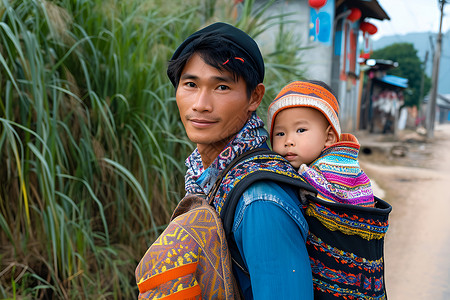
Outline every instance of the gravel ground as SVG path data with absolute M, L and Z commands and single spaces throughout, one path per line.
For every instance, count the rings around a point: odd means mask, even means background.
M 390 226 L 385 239 L 385 273 L 388 296 L 389 300 L 406 299 L 450 299 L 450 173 L 450 124 L 436 125 L 434 138 L 428 141 L 422 136 L 414 132 L 399 132 L 396 139 L 391 137 L 370 135 L 362 136 L 357 135 L 361 143 L 361 149 L 360 160 L 361 166 L 374 183 L 375 194 L 390 203 L 393 209 L 389 219 Z

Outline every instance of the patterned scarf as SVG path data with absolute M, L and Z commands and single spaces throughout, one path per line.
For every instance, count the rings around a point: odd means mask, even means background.
M 264 123 L 254 112 L 240 131 L 232 138 L 219 155 L 207 169 L 203 168 L 202 160 L 197 148 L 192 153 L 186 160 L 185 163 L 188 168 L 185 177 L 185 189 L 188 194 L 208 194 L 211 188 L 220 174 L 234 158 L 245 152 L 254 148 L 260 147 L 264 144 L 268 137 L 268 133 L 264 128 Z

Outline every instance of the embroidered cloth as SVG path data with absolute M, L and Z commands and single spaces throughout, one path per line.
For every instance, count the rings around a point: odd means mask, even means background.
M 200 154 L 197 147 L 186 160 L 185 163 L 188 168 L 185 177 L 185 189 L 188 194 L 208 194 L 211 188 L 219 175 L 234 158 L 251 149 L 260 147 L 264 144 L 268 137 L 268 133 L 264 128 L 264 123 L 254 112 L 241 130 L 229 142 L 209 167 L 205 170 L 203 166 Z
M 305 165 L 301 166 L 299 172 L 309 183 L 317 189 L 318 193 L 317 197 L 326 201 L 370 207 L 374 207 L 374 198 L 370 180 L 366 174 L 361 170 L 357 158 L 360 146 L 356 138 L 350 134 L 342 134 L 340 141 L 325 149 L 319 158 L 314 161 L 309 167 Z

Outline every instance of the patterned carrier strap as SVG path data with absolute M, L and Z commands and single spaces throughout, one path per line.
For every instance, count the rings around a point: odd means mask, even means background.
M 249 275 L 246 269 L 242 258 L 232 237 L 232 228 L 234 220 L 235 209 L 241 195 L 251 184 L 261 180 L 268 180 L 284 184 L 316 194 L 317 192 L 311 185 L 307 183 L 303 177 L 299 175 L 289 162 L 276 153 L 265 148 L 253 149 L 249 156 L 240 161 L 229 170 L 216 186 L 214 192 L 215 196 L 212 204 L 216 209 L 222 219 L 224 231 L 227 238 L 229 249 L 233 259 L 233 263 L 244 272 L 243 273 Z
M 246 189 L 252 184 L 261 180 L 267 180 L 285 184 L 317 194 L 317 192 L 292 166 L 289 162 L 275 152 L 261 147 L 256 154 L 240 162 L 226 174 L 222 180 L 212 204 L 216 209 L 224 223 L 224 229 L 227 235 L 230 234 L 236 206 L 238 199 Z

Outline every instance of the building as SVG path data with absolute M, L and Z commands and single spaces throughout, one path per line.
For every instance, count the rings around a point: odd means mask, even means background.
M 363 129 L 373 133 L 390 133 L 395 134 L 398 127 L 398 122 L 400 115 L 400 110 L 404 103 L 403 96 L 403 92 L 408 86 L 408 79 L 392 75 L 387 75 L 386 72 L 390 69 L 398 67 L 398 63 L 389 60 L 373 59 L 366 59 L 361 65 L 361 74 L 360 78 L 366 78 L 363 88 L 362 96 L 359 105 L 359 113 L 357 121 L 359 125 L 359 129 Z M 404 128 L 404 124 L 400 127 Z
M 284 0 L 278 1 L 270 8 L 268 13 L 273 15 L 282 13 L 286 14 L 286 18 L 292 22 L 283 26 L 290 26 L 290 29 L 302 39 L 302 44 L 309 48 L 303 52 L 303 58 L 307 65 L 307 79 L 321 80 L 329 84 L 337 94 L 341 106 L 340 120 L 343 131 L 353 131 L 359 128 L 357 121 L 359 117 L 358 105 L 362 91 L 362 82 L 360 78 L 360 69 L 358 61 L 361 56 L 368 58 L 371 50 L 370 36 L 376 33 L 377 29 L 370 21 L 371 19 L 384 20 L 390 18 L 376 0 Z M 272 41 L 275 30 L 265 34 L 260 43 L 263 47 Z M 260 0 L 255 3 L 263 4 L 267 2 Z
M 436 115 L 435 119 L 440 123 L 446 123 L 450 122 L 450 94 L 438 94 L 436 100 Z M 427 110 L 430 97 L 430 95 L 427 95 L 424 99 L 423 104 L 425 104 L 421 106 L 421 110 L 423 110 L 422 114 L 425 115 L 426 110 Z

